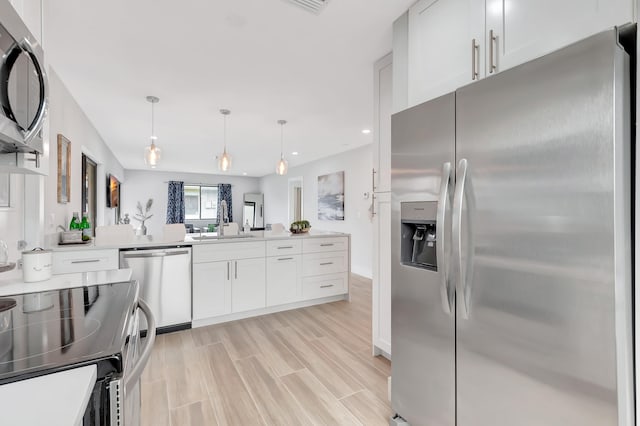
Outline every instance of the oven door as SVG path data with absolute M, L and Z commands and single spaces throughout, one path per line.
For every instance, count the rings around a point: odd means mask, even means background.
M 150 308 L 143 300 L 138 300 L 138 307 L 133 314 L 128 342 L 124 352 L 124 370 L 122 378 L 112 381 L 110 385 L 111 401 L 110 405 L 111 419 L 111 426 L 138 426 L 142 423 L 140 418 L 141 410 L 141 390 L 140 379 L 151 354 L 155 340 L 156 323 Z M 140 314 L 144 315 L 149 328 L 144 339 L 140 338 Z

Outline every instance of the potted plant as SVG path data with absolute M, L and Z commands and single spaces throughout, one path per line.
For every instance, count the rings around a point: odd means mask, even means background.
M 309 231 L 311 227 L 310 223 L 306 220 L 301 220 L 303 221 L 296 221 L 290 224 L 290 232 L 294 234 L 298 234 L 305 233 L 309 232 Z

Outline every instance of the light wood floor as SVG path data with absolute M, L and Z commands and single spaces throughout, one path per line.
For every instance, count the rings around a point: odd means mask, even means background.
M 146 426 L 222 425 L 387 425 L 391 410 L 387 400 L 387 378 L 390 374 L 390 363 L 384 358 L 371 356 L 371 281 L 354 275 L 351 282 L 352 303 L 342 301 L 158 336 L 152 357 L 142 378 L 142 424 Z

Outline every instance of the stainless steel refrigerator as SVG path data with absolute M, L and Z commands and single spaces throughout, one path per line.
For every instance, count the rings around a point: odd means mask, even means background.
M 391 424 L 442 426 L 601 426 L 634 424 L 631 246 L 631 117 L 630 58 L 618 42 L 618 30 L 611 30 L 584 40 L 556 52 L 462 88 L 454 92 L 392 116 L 392 406 L 398 417 Z

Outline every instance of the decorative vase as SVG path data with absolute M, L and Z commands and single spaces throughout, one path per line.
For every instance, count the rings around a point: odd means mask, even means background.
M 148 235 L 147 234 L 147 229 L 144 223 L 142 223 L 140 229 L 140 234 L 144 236 Z

